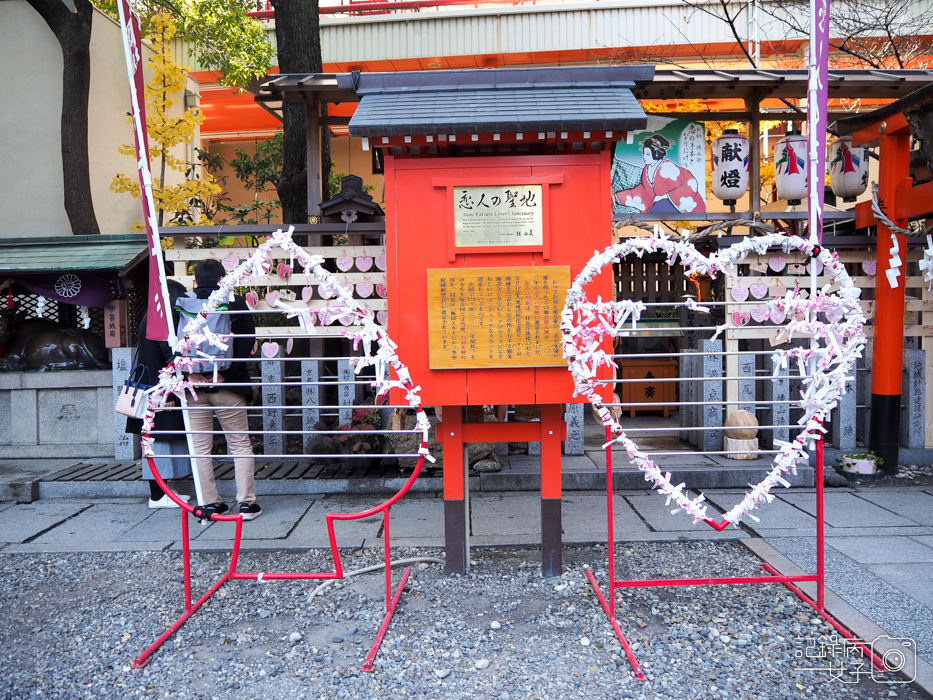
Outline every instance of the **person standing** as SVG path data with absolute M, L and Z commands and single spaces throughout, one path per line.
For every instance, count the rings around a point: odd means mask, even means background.
M 188 375 L 197 395 L 189 400 L 189 422 L 193 439 L 204 510 L 208 514 L 224 514 L 230 509 L 219 496 L 214 473 L 214 462 L 211 456 L 213 447 L 213 419 L 215 414 L 221 425 L 229 452 L 234 458 L 238 511 L 244 520 L 253 520 L 263 512 L 256 500 L 254 481 L 255 462 L 248 432 L 247 399 L 252 397 L 252 387 L 246 361 L 251 355 L 254 344 L 255 324 L 244 299 L 237 294 L 227 306 L 232 313 L 231 326 L 233 349 L 232 361 L 229 367 L 216 373 L 216 384 L 213 373 L 192 373 Z M 205 259 L 195 268 L 195 297 L 203 302 L 218 288 L 225 271 L 221 263 L 214 259 Z
M 155 412 L 152 432 L 154 461 L 157 469 L 163 480 L 186 478 L 192 474 L 183 417 L 174 394 L 166 397 L 165 409 Z M 146 367 L 145 382 L 151 385 L 158 383 L 160 371 L 173 361 L 172 349 L 166 341 L 151 340 L 146 337 L 148 317 L 144 314 L 138 329 L 138 343 L 136 363 Z M 178 508 L 177 504 L 163 491 L 152 475 L 148 459 L 142 459 L 143 478 L 149 485 L 149 508 Z M 170 303 L 173 307 L 178 297 L 186 293 L 185 286 L 174 280 L 167 280 Z M 127 418 L 125 432 L 140 435 L 143 421 L 135 418 Z M 190 496 L 178 495 L 182 500 L 188 501 Z

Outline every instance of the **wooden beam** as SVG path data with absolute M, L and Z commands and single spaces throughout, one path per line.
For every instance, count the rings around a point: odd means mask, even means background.
M 933 216 L 933 180 L 928 182 L 898 191 L 895 199 L 894 216 L 898 219 L 915 219 Z
M 863 146 L 871 144 L 877 141 L 882 135 L 911 134 L 910 128 L 903 114 L 898 114 L 861 128 L 855 131 L 852 135 L 852 146 Z

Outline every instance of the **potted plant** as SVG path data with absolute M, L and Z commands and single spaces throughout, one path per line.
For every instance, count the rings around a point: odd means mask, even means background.
M 868 480 L 882 477 L 881 468 L 883 464 L 883 459 L 875 454 L 872 450 L 866 452 L 850 454 L 844 454 L 837 459 L 837 463 L 842 473 L 860 479 Z

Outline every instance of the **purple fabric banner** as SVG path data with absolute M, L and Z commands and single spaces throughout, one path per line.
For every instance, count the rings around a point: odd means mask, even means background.
M 90 272 L 65 272 L 59 273 L 13 277 L 17 283 L 29 291 L 52 300 L 78 306 L 102 307 L 115 297 L 117 292 L 111 279 Z
M 813 243 L 821 243 L 824 201 L 824 184 L 828 98 L 828 62 L 830 19 L 830 0 L 810 0 L 810 23 L 809 72 L 807 111 L 809 158 L 808 197 L 809 237 Z

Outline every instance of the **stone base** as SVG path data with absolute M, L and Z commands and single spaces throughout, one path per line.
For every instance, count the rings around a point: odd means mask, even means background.
M 723 451 L 730 452 L 748 451 L 747 453 L 741 454 L 729 454 L 723 455 L 725 458 L 737 460 L 753 460 L 758 458 L 758 438 L 745 440 L 723 437 Z

